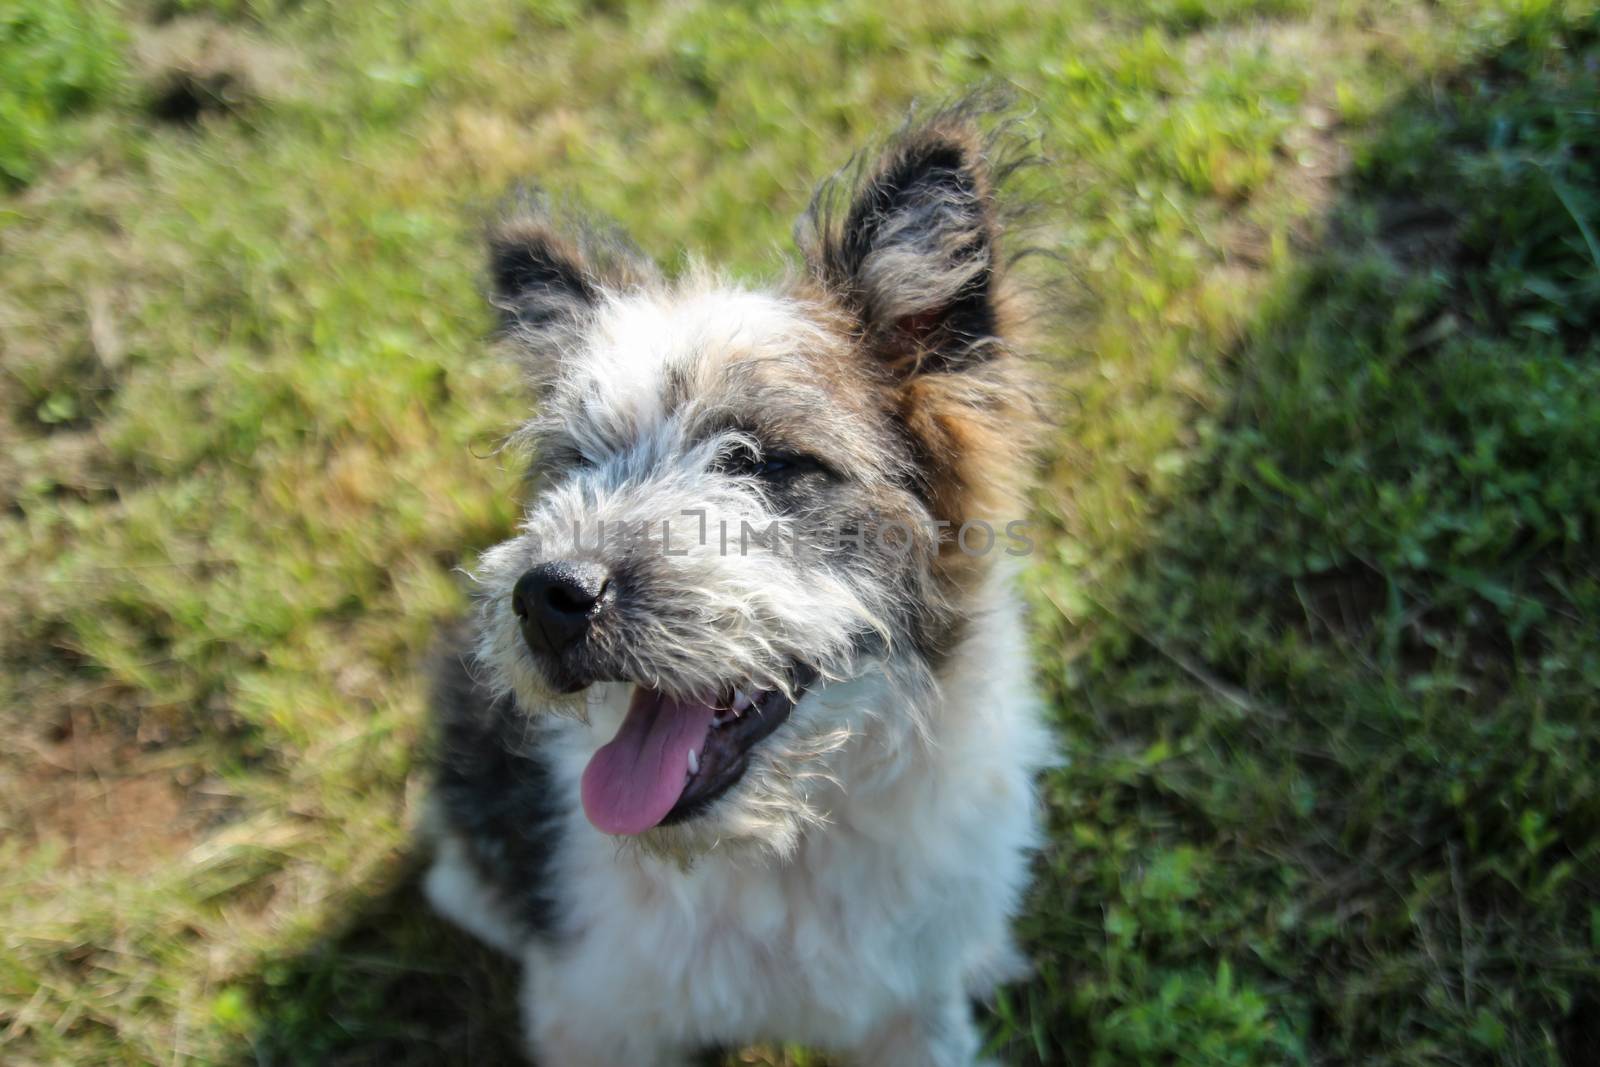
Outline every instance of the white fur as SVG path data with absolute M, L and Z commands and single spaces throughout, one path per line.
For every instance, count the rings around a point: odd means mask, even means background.
M 460 843 L 437 827 L 431 827 L 436 837 L 434 861 L 423 883 L 424 893 L 437 911 L 486 944 L 509 955 L 518 955 L 529 937 L 493 892 L 482 883 L 466 860 Z

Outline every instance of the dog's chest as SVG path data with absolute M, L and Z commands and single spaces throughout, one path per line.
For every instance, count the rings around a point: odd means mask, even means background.
M 890 857 L 864 840 L 832 840 L 780 868 L 741 868 L 733 864 L 703 862 L 686 873 L 651 862 L 616 861 L 610 880 L 597 880 L 581 914 L 583 968 L 597 988 L 653 1005 L 677 1023 L 686 1039 L 738 1041 L 780 1032 L 801 1040 L 834 1041 L 867 1027 L 888 1005 L 914 999 L 922 975 L 946 971 L 961 941 L 948 926 L 961 916 L 939 904 L 937 887 L 909 884 Z

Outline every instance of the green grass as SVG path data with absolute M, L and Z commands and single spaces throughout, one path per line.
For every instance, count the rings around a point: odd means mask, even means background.
M 915 100 L 998 79 L 1014 83 L 1056 160 L 1029 180 L 1054 207 L 1037 237 L 1061 258 L 1064 322 L 1051 351 L 1061 413 L 1038 506 L 1050 534 L 1034 564 L 1041 675 L 1074 761 L 1045 782 L 1052 836 L 1023 927 L 1039 972 L 997 1003 L 988 1025 L 1007 1062 L 1119 1064 L 1588 1064 L 1600 1056 L 1600 462 L 1600 117 L 1600 34 L 1592 4 L 1527 0 L 921 4 L 639 4 L 155 0 L 118 6 L 18 3 L 0 18 L 0 575 L 0 1059 L 8 1063 L 510 1063 L 516 1028 L 508 968 L 430 919 L 415 896 L 410 826 L 427 777 L 420 663 L 434 631 L 463 607 L 456 568 L 514 522 L 517 470 L 492 450 L 522 410 L 512 374 L 485 354 L 478 221 L 511 181 L 529 176 L 614 215 L 668 264 L 692 250 L 754 279 L 771 270 L 812 180 Z M 814 1056 L 751 1052 L 740 1062 L 816 1063 Z
M 60 146 L 58 124 L 64 117 L 104 99 L 115 90 L 121 73 L 120 36 L 117 23 L 105 10 L 73 0 L 52 3 L 47 0 L 13 0 L 0 10 L 0 188 L 16 186 L 32 178 L 42 158 Z

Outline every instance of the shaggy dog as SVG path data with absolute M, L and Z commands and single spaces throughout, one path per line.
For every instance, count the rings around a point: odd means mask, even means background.
M 451 658 L 438 687 L 442 761 L 430 819 L 437 852 L 425 889 L 440 913 L 523 962 L 525 1028 L 533 1057 L 547 1067 L 627 1067 L 687 1063 L 703 1049 L 769 1039 L 806 1043 L 874 1067 L 968 1067 L 981 1053 L 969 998 L 986 994 L 1020 962 L 1008 935 L 1038 836 L 1033 780 L 1053 752 L 1034 697 L 1013 563 L 1029 546 L 1019 516 L 1034 422 L 1032 394 L 1013 335 L 1019 315 L 995 190 L 1011 164 L 968 106 L 914 119 L 869 160 L 825 182 L 797 228 L 805 265 L 771 289 L 750 289 L 697 269 L 670 281 L 620 237 L 527 200 L 491 233 L 491 270 L 506 333 L 533 380 L 537 414 L 521 434 L 538 458 L 521 532 L 485 554 L 475 575 L 479 607 L 473 638 Z

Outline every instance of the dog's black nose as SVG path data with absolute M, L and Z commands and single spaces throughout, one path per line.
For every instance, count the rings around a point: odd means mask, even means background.
M 585 634 L 599 610 L 610 586 L 608 571 L 599 564 L 587 561 L 560 560 L 540 564 L 527 572 L 517 581 L 512 594 L 512 608 L 521 621 L 524 638 L 534 651 L 558 653 L 570 646 Z

